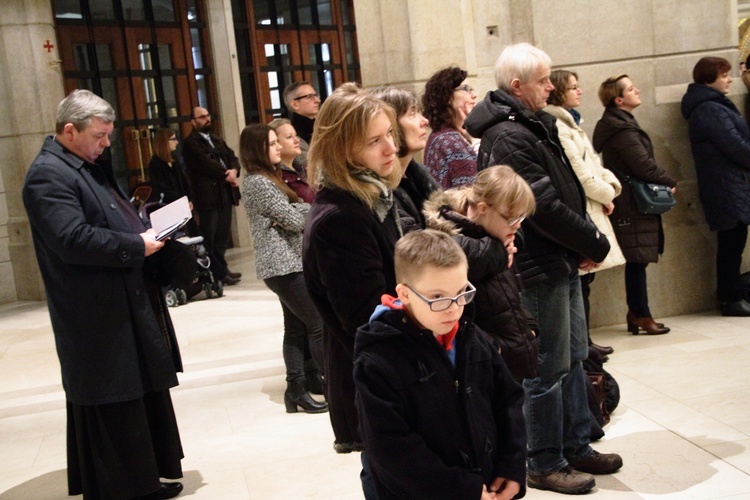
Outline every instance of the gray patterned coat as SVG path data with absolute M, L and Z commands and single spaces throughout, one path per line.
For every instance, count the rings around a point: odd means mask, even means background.
M 249 221 L 255 251 L 256 273 L 258 279 L 265 279 L 302 271 L 302 233 L 310 206 L 306 203 L 290 203 L 288 197 L 268 178 L 262 175 L 252 174 L 245 177 L 242 184 L 242 198 Z

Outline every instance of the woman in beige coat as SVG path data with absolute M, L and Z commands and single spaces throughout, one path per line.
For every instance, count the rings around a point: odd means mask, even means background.
M 560 141 L 571 164 L 586 194 L 587 206 L 587 213 L 599 230 L 605 234 L 611 245 L 611 249 L 605 260 L 597 267 L 590 271 L 582 272 L 581 281 L 587 324 L 589 319 L 589 305 L 590 285 L 595 276 L 594 272 L 625 264 L 625 259 L 617 243 L 611 223 L 608 216 L 614 208 L 613 200 L 619 195 L 622 189 L 620 182 L 612 172 L 603 167 L 600 157 L 596 154 L 587 135 L 580 126 L 582 116 L 574 109 L 580 105 L 582 92 L 578 82 L 576 73 L 565 70 L 554 70 L 549 77 L 555 89 L 550 93 L 545 111 L 555 116 Z M 589 343 L 604 356 L 613 352 L 612 347 L 605 347 L 592 343 L 589 337 Z

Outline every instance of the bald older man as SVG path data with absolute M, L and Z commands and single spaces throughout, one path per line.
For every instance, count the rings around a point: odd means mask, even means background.
M 232 149 L 219 137 L 212 133 L 211 115 L 206 108 L 194 107 L 191 116 L 193 130 L 183 141 L 182 154 L 191 184 L 194 205 L 197 212 L 198 224 L 208 250 L 219 259 L 221 266 L 227 269 L 227 274 L 222 280 L 225 284 L 232 285 L 238 282 L 242 274 L 229 271 L 225 258 L 225 253 L 229 243 L 231 231 L 232 205 L 238 205 L 240 197 L 238 186 L 240 173 L 239 161 Z

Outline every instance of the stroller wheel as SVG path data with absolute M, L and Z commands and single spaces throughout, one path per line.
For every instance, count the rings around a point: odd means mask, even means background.
M 215 280 L 213 284 L 213 289 L 215 293 L 217 298 L 223 296 L 224 286 L 222 281 L 218 280 Z
M 165 294 L 165 299 L 168 307 L 177 307 L 179 304 L 177 295 L 174 290 L 168 290 Z
M 177 300 L 179 305 L 183 305 L 187 303 L 188 300 L 186 291 L 180 288 L 175 290 L 177 296 Z
M 212 297 L 213 293 L 212 288 L 212 284 L 207 282 L 203 284 L 203 290 L 207 299 L 213 298 Z

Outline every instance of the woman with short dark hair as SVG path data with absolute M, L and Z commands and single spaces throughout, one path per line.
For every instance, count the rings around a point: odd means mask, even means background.
M 689 121 L 689 134 L 697 175 L 700 199 L 709 228 L 717 233 L 718 242 L 716 259 L 717 291 L 721 312 L 725 316 L 750 316 L 750 303 L 744 299 L 740 271 L 750 220 L 750 185 L 747 180 L 750 163 L 750 129 L 737 108 L 727 96 L 732 80 L 730 73 L 731 65 L 727 60 L 717 57 L 704 57 L 698 61 L 693 70 L 694 83 L 690 84 L 681 104 L 682 115 Z
M 477 95 L 467 81 L 467 72 L 457 67 L 450 67 L 438 71 L 427 81 L 422 99 L 423 112 L 432 130 L 426 145 L 424 161 L 432 176 L 445 189 L 456 186 L 474 183 L 477 172 L 477 154 L 472 145 L 473 140 L 464 127 L 464 120 L 476 103 Z

